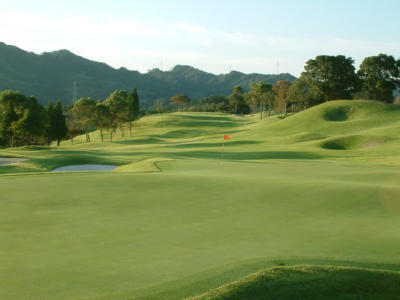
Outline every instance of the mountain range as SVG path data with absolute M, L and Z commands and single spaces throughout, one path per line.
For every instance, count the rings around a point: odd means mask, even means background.
M 105 99 L 112 92 L 117 89 L 131 90 L 136 87 L 143 103 L 161 98 L 168 98 L 174 95 L 183 93 L 195 99 L 217 94 L 229 95 L 235 85 L 240 85 L 247 91 L 251 82 L 262 81 L 274 84 L 280 80 L 288 80 L 293 81 L 297 78 L 287 73 L 269 75 L 256 73 L 246 74 L 235 71 L 225 74 L 216 75 L 185 65 L 177 65 L 169 71 L 163 71 L 159 69 L 154 69 L 144 73 L 123 68 L 116 69 L 104 63 L 93 61 L 77 55 L 67 50 L 61 50 L 37 54 L 0 42 L 0 90 L 10 89 L 19 91 L 27 95 L 34 95 L 41 103 L 45 104 L 49 101 L 60 99 L 64 105 L 71 104 L 76 98 L 85 97 L 91 97 L 95 99 Z

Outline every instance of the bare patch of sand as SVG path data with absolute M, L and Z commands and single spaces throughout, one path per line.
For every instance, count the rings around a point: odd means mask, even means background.
M 119 166 L 114 165 L 110 165 L 92 164 L 83 164 L 81 165 L 75 165 L 59 167 L 55 169 L 52 170 L 52 172 L 79 172 L 86 171 L 105 172 L 110 172 L 117 168 Z
M 10 164 L 22 162 L 27 160 L 29 159 L 24 158 L 20 158 L 4 157 L 0 157 L 0 165 L 8 165 Z
M 377 140 L 375 141 L 366 142 L 368 143 L 364 144 L 364 147 L 374 147 L 379 145 L 383 143 L 385 143 L 385 141 L 383 140 Z

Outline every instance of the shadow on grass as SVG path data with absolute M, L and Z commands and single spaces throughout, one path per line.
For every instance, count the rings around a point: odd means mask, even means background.
M 215 116 L 209 115 L 181 115 L 178 117 L 186 119 L 199 120 L 209 121 L 211 120 L 216 121 L 220 121 L 239 122 L 249 122 L 246 120 L 236 120 L 232 121 L 232 119 L 233 115 L 219 115 Z
M 213 143 L 189 143 L 185 144 L 171 145 L 165 146 L 165 148 L 194 148 L 199 147 L 197 148 L 216 147 L 221 147 L 222 145 L 222 140 L 221 142 Z M 227 143 L 225 143 L 225 147 L 229 147 L 239 145 L 248 145 L 259 144 L 263 142 L 252 140 L 248 140 L 250 141 L 231 141 Z
M 169 127 L 167 126 L 173 127 L 171 126 L 180 127 L 218 127 L 222 128 L 221 127 L 225 128 L 243 126 L 240 122 L 244 122 L 242 121 L 229 121 L 231 120 L 223 121 L 212 121 L 214 120 L 209 121 L 201 120 L 203 121 L 195 120 L 184 120 L 178 119 L 180 120 L 167 120 L 159 122 L 153 126 L 158 127 Z
M 246 131 L 245 129 L 235 129 L 231 128 L 223 131 L 200 130 L 190 130 L 192 129 L 184 130 L 173 130 L 168 132 L 164 134 L 156 135 L 151 135 L 155 138 L 160 139 L 168 139 L 168 138 L 172 139 L 191 138 L 195 138 L 219 135 L 223 138 L 223 134 L 231 134 Z
M 174 131 L 170 131 L 162 135 L 160 135 L 160 137 L 167 138 L 193 138 L 195 137 L 209 135 L 210 133 L 209 131 L 203 130 L 172 130 Z
M 9 173 L 32 172 L 49 171 L 54 169 L 54 168 L 73 165 L 86 164 L 95 164 L 116 165 L 120 165 L 129 162 L 128 160 L 118 160 L 110 158 L 106 156 L 100 156 L 87 153 L 83 153 L 80 150 L 79 153 L 71 153 L 67 155 L 64 153 L 60 155 L 55 155 L 51 157 L 45 158 L 36 158 L 30 159 L 26 165 L 23 164 L 19 166 L 6 166 L 9 168 L 0 168 L 0 173 Z M 34 166 L 35 168 L 29 167 Z
M 5 166 L 0 166 L 0 174 L 17 173 L 35 172 L 39 171 L 37 169 L 29 168 L 21 166 L 9 165 L 3 165 Z
M 135 151 L 124 151 L 101 153 L 102 152 L 91 153 L 80 151 L 84 153 L 73 153 L 76 158 L 88 160 L 93 156 L 93 160 L 99 160 L 113 162 L 113 158 L 106 158 L 115 156 L 126 157 L 131 159 L 137 156 L 155 157 L 178 158 L 214 158 L 219 159 L 221 156 L 221 151 L 181 151 L 177 149 L 183 149 L 186 147 L 179 147 L 179 144 L 178 147 L 174 146 L 167 147 L 172 150 L 169 152 L 162 151 L 157 152 Z M 319 159 L 327 157 L 316 153 L 295 151 L 265 151 L 241 152 L 237 151 L 233 152 L 226 151 L 224 154 L 224 159 L 237 160 L 247 160 L 270 159 Z M 221 146 L 221 143 L 214 143 L 218 146 Z M 177 151 L 171 149 L 176 147 Z M 203 143 L 208 146 L 208 143 Z
M 221 151 L 196 151 L 174 152 L 138 152 L 113 153 L 108 153 L 102 156 L 85 153 L 85 154 L 80 153 L 56 155 L 50 158 L 36 158 L 29 160 L 29 164 L 16 166 L 10 165 L 4 166 L 0 166 L 0 174 L 50 171 L 58 167 L 81 164 L 94 164 L 121 165 L 129 163 L 133 160 L 144 156 L 148 158 L 158 157 L 177 159 L 221 159 Z M 224 152 L 224 160 L 240 161 L 267 160 L 277 159 L 284 160 L 303 160 L 320 159 L 325 157 L 314 153 L 289 151 L 268 151 L 264 152 Z M 127 157 L 124 159 L 113 159 L 112 157 L 118 155 Z
M 325 157 L 314 153 L 303 152 L 289 151 L 268 151 L 264 152 L 224 152 L 224 159 L 229 160 L 256 160 L 279 159 L 286 159 L 290 160 L 295 159 L 320 159 Z M 216 158 L 218 159 L 222 156 L 220 151 L 213 152 L 199 151 L 190 151 L 188 152 L 180 152 L 175 154 L 175 156 L 189 158 L 195 157 L 202 158 Z
M 232 152 L 226 151 L 224 154 L 224 159 L 229 160 L 257 160 L 280 159 L 286 160 L 307 159 L 319 159 L 327 157 L 314 153 L 306 152 L 284 151 L 276 151 L 254 152 Z M 221 159 L 221 151 L 190 151 L 162 152 L 164 151 L 156 152 L 143 152 L 133 151 L 131 152 L 108 153 L 104 156 L 111 156 L 115 155 L 128 157 L 133 160 L 137 156 L 143 157 L 144 156 L 150 158 L 155 157 L 160 158 L 160 157 L 176 159 L 179 158 L 194 158 L 217 159 Z
M 153 144 L 168 143 L 163 140 L 159 138 L 147 137 L 149 138 L 131 139 L 119 141 L 114 141 L 113 143 L 117 144 L 130 145 L 142 145 Z
M 30 145 L 32 146 L 24 146 L 13 148 L 11 148 L 15 151 L 36 151 L 49 150 L 54 149 L 54 147 L 48 146 L 34 145 Z

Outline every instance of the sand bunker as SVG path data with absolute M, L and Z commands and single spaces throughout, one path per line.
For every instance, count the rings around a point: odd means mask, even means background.
M 114 165 L 110 165 L 92 164 L 83 164 L 81 165 L 75 165 L 59 167 L 55 169 L 52 170 L 52 172 L 74 172 L 85 171 L 106 172 L 110 172 L 117 168 L 119 166 Z
M 27 160 L 29 159 L 23 158 L 18 158 L 4 157 L 0 157 L 0 165 L 8 165 L 10 164 L 22 162 Z
M 384 140 L 377 140 L 375 141 L 371 141 L 364 144 L 365 147 L 374 147 L 379 145 L 385 142 Z

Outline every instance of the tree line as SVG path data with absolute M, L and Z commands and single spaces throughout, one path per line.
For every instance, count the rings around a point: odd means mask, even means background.
M 400 61 L 389 55 L 381 54 L 365 58 L 357 71 L 352 58 L 341 55 L 334 56 L 322 55 L 307 61 L 304 70 L 299 78 L 293 82 L 286 80 L 281 80 L 274 84 L 262 82 L 251 82 L 247 92 L 240 86 L 235 86 L 230 96 L 222 95 L 213 95 L 193 102 L 187 95 L 181 94 L 155 102 L 155 108 L 144 113 L 166 112 L 176 110 L 197 111 L 217 111 L 237 114 L 260 113 L 260 119 L 266 114 L 270 116 L 272 112 L 286 114 L 287 110 L 294 112 L 328 101 L 342 99 L 357 99 L 376 100 L 392 104 L 394 100 L 394 93 L 400 85 Z M 104 139 L 104 132 L 108 131 L 111 142 L 118 128 L 122 136 L 126 134 L 133 135 L 133 121 L 139 117 L 139 99 L 136 87 L 131 93 L 123 90 L 116 90 L 105 100 L 95 100 L 89 97 L 80 99 L 68 107 L 63 107 L 58 100 L 55 106 L 51 101 L 46 107 L 41 105 L 35 97 L 28 97 L 16 91 L 7 90 L 0 93 L 0 145 L 7 145 L 11 147 L 34 144 L 49 144 L 55 140 L 59 146 L 61 139 L 69 138 L 73 142 L 74 136 L 85 133 L 86 141 L 90 143 L 90 132 L 94 129 L 98 128 L 102 142 Z M 400 104 L 399 96 L 395 102 Z
M 130 135 L 133 136 L 133 121 L 139 117 L 139 99 L 136 87 L 132 93 L 122 90 L 115 90 L 107 99 L 95 101 L 93 98 L 82 98 L 75 102 L 70 107 L 62 107 L 61 102 L 57 101 L 56 106 L 51 102 L 45 107 L 39 103 L 35 97 L 28 97 L 17 91 L 7 90 L 0 93 L 0 145 L 12 147 L 35 144 L 45 144 L 49 145 L 55 140 L 59 146 L 62 139 L 69 138 L 73 143 L 73 138 L 78 135 L 85 133 L 86 141 L 90 143 L 90 131 L 95 128 L 99 129 L 101 141 L 104 141 L 104 131 L 108 129 L 111 142 L 117 128 L 119 128 L 122 136 L 126 135 L 124 130 L 128 130 Z
M 194 111 L 214 111 L 244 114 L 251 112 L 261 112 L 261 119 L 266 110 L 270 116 L 271 112 L 286 114 L 287 110 L 295 111 L 304 109 L 327 101 L 343 99 L 354 99 L 375 100 L 390 103 L 394 102 L 394 92 L 400 87 L 400 61 L 389 55 L 379 54 L 380 55 L 364 58 L 357 72 L 352 58 L 341 55 L 334 56 L 322 55 L 307 61 L 304 70 L 299 78 L 292 83 L 288 80 L 281 80 L 274 84 L 260 82 L 250 83 L 249 90 L 246 94 L 241 86 L 236 86 L 230 96 L 220 95 L 214 95 L 201 99 L 191 107 L 187 106 L 185 110 Z M 400 104 L 399 95 L 394 103 Z

